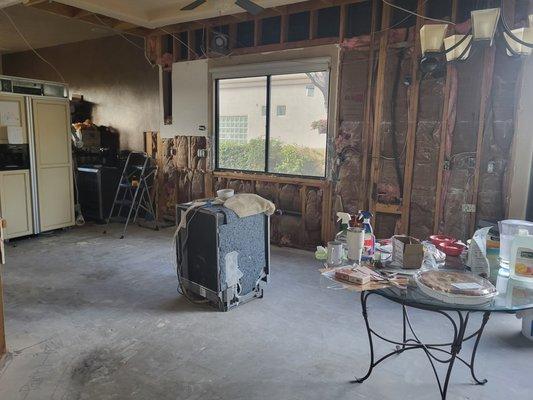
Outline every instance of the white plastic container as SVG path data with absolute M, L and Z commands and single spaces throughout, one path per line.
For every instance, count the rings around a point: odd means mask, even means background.
M 509 264 L 511 259 L 511 244 L 515 235 L 517 235 L 520 229 L 524 229 L 528 231 L 529 235 L 533 235 L 533 222 L 521 220 L 515 220 L 512 219 L 508 220 L 503 220 L 498 223 L 500 235 L 500 265 L 505 268 L 509 268 Z
M 516 314 L 516 318 L 522 319 L 522 335 L 528 339 L 533 341 L 533 311 L 529 310 L 530 311 L 521 311 Z
M 514 236 L 511 247 L 510 270 L 510 277 L 513 279 L 528 282 L 533 284 L 533 235 L 530 235 L 528 231 L 524 229 L 520 229 L 518 235 Z

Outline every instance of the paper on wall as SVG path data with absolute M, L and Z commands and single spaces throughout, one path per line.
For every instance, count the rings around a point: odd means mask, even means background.
M 18 101 L 0 101 L 0 125 L 5 126 L 21 126 L 21 116 L 20 109 Z
M 24 144 L 23 128 L 19 126 L 7 126 L 7 135 L 8 143 L 11 144 Z

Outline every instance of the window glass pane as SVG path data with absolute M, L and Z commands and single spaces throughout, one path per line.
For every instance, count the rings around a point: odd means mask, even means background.
M 319 72 L 279 75 L 271 76 L 271 107 L 269 157 L 269 172 L 287 174 L 314 176 L 324 176 L 325 172 L 327 128 L 328 92 L 329 84 L 329 72 Z
M 261 112 L 266 109 L 266 93 L 267 81 L 266 77 L 255 77 L 251 78 L 225 79 L 219 80 L 218 101 L 218 168 L 254 171 L 265 171 L 265 166 L 266 113 Z

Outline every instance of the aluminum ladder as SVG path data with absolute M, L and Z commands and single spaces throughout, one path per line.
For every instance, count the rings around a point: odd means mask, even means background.
M 153 159 L 144 152 L 131 152 L 128 156 L 115 194 L 113 203 L 108 217 L 106 221 L 105 229 L 103 233 L 106 234 L 112 218 L 124 218 L 123 212 L 127 211 L 123 231 L 120 240 L 125 237 L 130 220 L 136 224 L 141 209 L 144 213 L 143 217 L 145 221 L 153 221 L 155 225 L 152 229 L 159 230 L 156 211 L 152 198 L 152 194 L 156 191 L 158 167 Z

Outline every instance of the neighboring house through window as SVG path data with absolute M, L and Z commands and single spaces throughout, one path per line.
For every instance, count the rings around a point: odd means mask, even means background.
M 221 116 L 219 119 L 219 138 L 222 140 L 230 140 L 244 142 L 247 140 L 248 130 L 248 116 Z
M 243 72 L 242 77 L 215 78 L 216 95 L 215 100 L 215 144 L 216 169 L 260 172 L 303 176 L 324 177 L 326 169 L 326 151 L 328 116 L 329 72 L 328 68 L 296 72 L 292 66 L 290 73 L 281 73 L 260 75 L 252 71 L 248 77 Z

